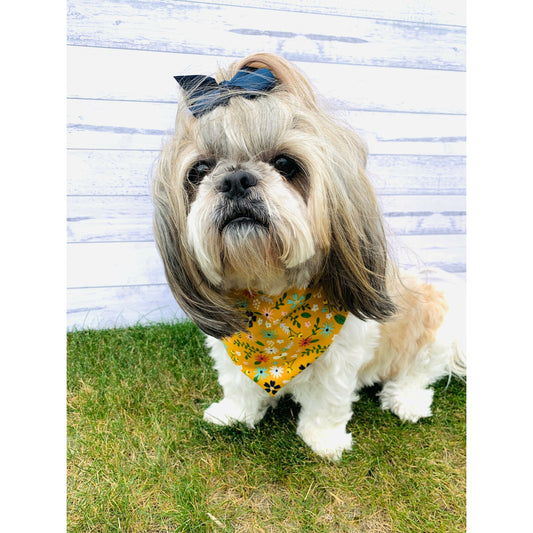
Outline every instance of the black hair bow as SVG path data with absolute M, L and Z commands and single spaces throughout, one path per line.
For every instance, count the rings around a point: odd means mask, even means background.
M 257 70 L 248 68 L 240 70 L 231 80 L 224 80 L 219 85 L 214 78 L 201 75 L 173 76 L 187 94 L 189 108 L 195 117 L 199 117 L 220 105 L 226 105 L 232 96 L 242 96 L 246 98 L 254 98 L 272 90 L 276 84 L 276 79 L 270 70 L 263 68 Z

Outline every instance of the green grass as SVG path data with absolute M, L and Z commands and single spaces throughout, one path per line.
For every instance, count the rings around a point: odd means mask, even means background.
M 175 532 L 315 532 L 408 533 L 457 532 L 466 530 L 465 474 L 465 384 L 454 379 L 446 389 L 446 379 L 435 386 L 434 416 L 417 424 L 405 424 L 391 414 L 380 410 L 375 388 L 363 391 L 361 400 L 354 405 L 354 415 L 348 427 L 354 437 L 354 448 L 336 465 L 316 457 L 295 434 L 298 406 L 286 398 L 253 431 L 244 427 L 220 428 L 202 421 L 203 409 L 222 396 L 199 330 L 189 322 L 101 331 L 83 331 L 68 333 L 68 532 L 127 532 L 152 533 Z

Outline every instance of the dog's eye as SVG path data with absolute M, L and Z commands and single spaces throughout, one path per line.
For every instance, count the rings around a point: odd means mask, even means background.
M 202 160 L 194 164 L 194 165 L 189 171 L 187 178 L 190 183 L 195 185 L 200 183 L 203 178 L 210 172 L 214 165 L 212 161 Z
M 298 164 L 295 160 L 288 156 L 284 154 L 280 154 L 271 160 L 270 164 L 281 174 L 288 180 L 292 179 L 294 176 L 300 172 L 300 168 Z

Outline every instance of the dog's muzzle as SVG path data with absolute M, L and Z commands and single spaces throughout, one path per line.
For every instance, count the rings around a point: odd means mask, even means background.
M 227 174 L 216 188 L 220 195 L 220 203 L 215 213 L 215 221 L 220 232 L 230 227 L 234 228 L 238 228 L 244 225 L 250 225 L 264 228 L 268 228 L 268 213 L 264 203 L 256 187 L 258 180 L 254 174 L 244 170 L 238 170 Z

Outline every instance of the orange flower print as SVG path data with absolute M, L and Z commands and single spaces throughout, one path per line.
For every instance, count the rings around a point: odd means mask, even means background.
M 299 344 L 299 346 L 307 346 L 311 344 L 312 338 L 311 336 L 308 337 L 300 339 Z
M 258 354 L 255 358 L 255 365 L 260 365 L 267 362 L 268 360 L 268 356 L 265 354 Z

